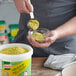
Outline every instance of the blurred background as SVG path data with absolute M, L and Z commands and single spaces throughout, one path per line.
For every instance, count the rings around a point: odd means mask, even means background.
M 11 24 L 15 23 L 13 24 L 18 24 L 19 20 L 19 13 L 18 13 L 14 4 L 13 0 L 0 0 L 0 20 L 5 20 L 7 24 L 5 25 L 9 26 L 7 25 Z M 9 29 L 7 27 L 5 28 Z
M 3 38 L 5 38 L 1 36 L 5 35 L 6 31 L 7 32 L 7 36 L 9 33 L 11 37 L 12 35 L 13 39 L 16 35 L 18 31 L 18 27 L 19 17 L 20 14 L 18 13 L 13 1 L 14 0 L 0 0 L 0 41 L 2 45 L 3 43 Z M 8 38 L 9 38 L 10 37 L 8 37 Z M 7 42 L 6 41 L 6 43 L 7 43 Z

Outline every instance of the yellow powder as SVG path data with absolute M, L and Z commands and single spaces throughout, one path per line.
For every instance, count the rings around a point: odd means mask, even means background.
M 35 20 L 36 19 L 31 19 L 30 21 L 29 19 L 28 25 L 30 29 L 34 30 L 38 29 L 39 25 L 39 21 Z
M 36 32 L 32 34 L 31 37 L 36 40 L 36 41 L 41 42 L 45 41 L 45 38 L 46 36 L 38 32 Z
M 0 49 L 0 53 L 10 55 L 14 55 L 26 53 L 30 50 L 28 50 L 24 48 L 22 48 L 18 46 L 14 47 L 5 48 L 1 50 Z
M 8 76 L 8 72 L 4 70 L 1 70 L 2 74 L 2 76 Z

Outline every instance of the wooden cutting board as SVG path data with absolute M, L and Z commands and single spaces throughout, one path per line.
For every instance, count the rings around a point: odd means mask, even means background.
M 49 69 L 51 68 L 44 68 L 43 63 L 44 65 L 44 63 L 47 58 L 48 57 L 33 57 L 32 60 L 32 73 L 31 71 L 32 75 L 30 76 L 54 76 L 60 71 Z

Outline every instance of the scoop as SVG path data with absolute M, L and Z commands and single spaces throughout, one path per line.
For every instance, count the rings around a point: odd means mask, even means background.
M 39 21 L 38 20 L 34 18 L 34 16 L 33 12 L 30 12 L 30 17 L 32 18 L 28 21 L 27 25 L 29 28 L 29 29 L 33 30 L 37 30 L 39 27 Z

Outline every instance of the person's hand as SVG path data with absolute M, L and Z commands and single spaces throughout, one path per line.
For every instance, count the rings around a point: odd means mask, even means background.
M 14 0 L 14 2 L 19 13 L 25 13 L 30 14 L 28 13 L 33 12 L 33 7 L 30 1 L 31 0 Z
M 46 38 L 45 42 L 41 43 L 38 42 L 31 38 L 29 37 L 31 36 L 27 36 L 28 41 L 29 41 L 32 46 L 37 47 L 43 48 L 48 47 L 53 43 L 54 43 L 57 38 L 57 32 L 55 31 L 51 31 L 49 37 Z

